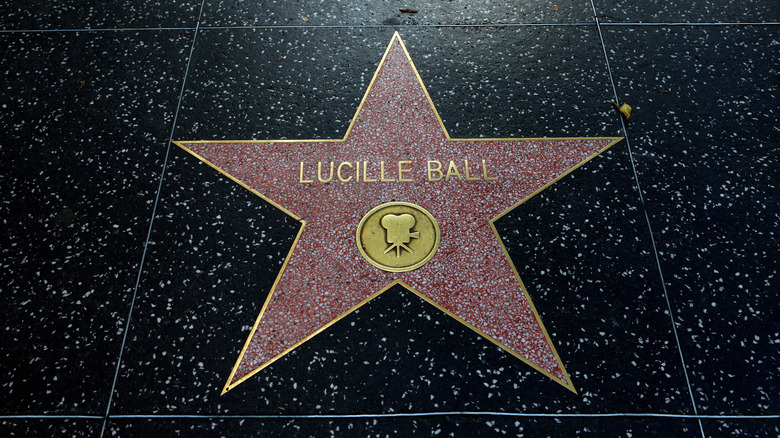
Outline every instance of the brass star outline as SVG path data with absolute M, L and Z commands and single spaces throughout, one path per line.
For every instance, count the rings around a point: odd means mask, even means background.
M 342 139 L 311 140 L 255 140 L 233 141 L 175 141 L 174 143 L 229 178 L 302 223 L 302 225 L 235 364 L 222 391 L 222 395 L 330 326 L 397 284 L 401 285 L 424 300 L 571 391 L 576 391 L 519 275 L 493 223 L 521 204 L 621 140 L 623 137 L 598 137 L 494 139 L 451 139 L 399 34 L 395 32 L 345 134 Z M 527 303 L 534 320 L 544 338 L 544 342 L 554 357 L 557 375 L 519 352 L 485 331 L 488 327 L 481 328 L 455 313 L 451 305 L 446 307 L 438 300 L 431 298 L 431 293 L 422 293 L 411 282 L 396 278 L 329 320 L 305 336 L 278 352 L 258 366 L 251 366 L 249 372 L 244 371 L 239 379 L 234 379 L 258 330 L 259 326 L 296 251 L 308 226 L 307 221 L 284 206 L 270 195 L 262 193 L 252 186 L 251 179 L 235 171 L 237 158 L 233 157 L 215 164 L 216 159 L 225 147 L 246 148 L 256 144 L 261 144 L 269 147 L 277 145 L 299 146 L 308 143 L 317 143 L 323 145 L 344 143 L 348 141 L 391 51 L 396 43 L 405 57 L 444 138 L 454 144 L 480 143 L 485 145 L 524 142 L 531 144 L 582 144 L 589 142 L 599 145 L 597 149 L 583 157 L 548 181 L 533 190 L 489 220 L 489 227 L 522 292 L 523 305 Z M 225 170 L 225 166 L 235 170 Z

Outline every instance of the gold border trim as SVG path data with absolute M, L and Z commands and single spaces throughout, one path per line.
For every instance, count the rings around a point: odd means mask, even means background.
M 419 297 L 525 363 L 575 394 L 577 392 L 552 341 L 549 336 L 506 248 L 495 226 L 496 221 L 551 185 L 619 142 L 624 137 L 548 137 L 506 138 L 451 138 L 410 55 L 397 30 L 390 41 L 343 138 L 339 139 L 265 140 L 220 140 L 172 141 L 178 146 L 240 185 L 281 210 L 302 224 L 250 333 L 221 392 L 222 395 L 254 375 L 280 358 L 353 312 L 395 285 L 399 284 Z M 416 76 L 447 140 L 475 142 L 492 141 L 550 141 L 573 140 L 612 140 L 609 144 L 580 163 L 546 184 L 489 221 L 491 227 L 516 277 L 536 319 L 566 379 L 566 383 L 560 381 L 558 377 L 542 369 L 487 334 L 433 301 L 415 289 L 399 280 L 395 280 L 325 325 L 241 378 L 231 384 L 234 376 L 274 292 L 306 226 L 306 222 L 275 202 L 245 184 L 185 146 L 188 143 L 202 144 L 206 143 L 215 144 L 234 143 L 251 144 L 274 143 L 320 143 L 343 142 L 347 139 L 359 115 L 393 45 L 397 39 Z

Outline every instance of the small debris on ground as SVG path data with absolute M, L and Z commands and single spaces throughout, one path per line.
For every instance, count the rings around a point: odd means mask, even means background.
M 620 113 L 624 118 L 626 120 L 628 120 L 631 114 L 631 110 L 632 110 L 631 106 L 624 102 L 619 107 L 616 102 L 612 101 L 613 102 L 610 102 Z
M 74 223 L 75 218 L 75 214 L 70 208 L 66 207 L 59 212 L 54 216 L 54 227 L 66 227 Z
M 310 21 L 309 20 L 309 18 L 307 16 L 303 15 L 301 15 L 301 19 L 306 22 Z
M 405 13 L 413 14 L 418 13 L 418 10 L 409 8 L 403 8 L 405 9 L 400 9 L 400 12 Z
M 556 6 L 554 6 L 553 9 L 554 12 L 556 12 L 560 9 Z
M 663 94 L 669 93 L 672 91 L 664 89 L 660 89 L 659 92 Z

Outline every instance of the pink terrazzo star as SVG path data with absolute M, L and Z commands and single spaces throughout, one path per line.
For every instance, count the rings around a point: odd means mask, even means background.
M 223 394 L 393 285 L 399 283 L 443 311 L 570 390 L 574 388 L 493 225 L 493 221 L 621 139 L 617 138 L 535 139 L 450 139 L 402 42 L 396 32 L 343 140 L 257 141 L 183 141 L 175 143 L 304 223 L 268 298 L 223 389 Z M 409 272 L 387 272 L 367 263 L 356 246 L 355 233 L 361 218 L 374 207 L 389 201 L 411 202 L 429 211 L 441 227 L 441 244 L 429 263 Z

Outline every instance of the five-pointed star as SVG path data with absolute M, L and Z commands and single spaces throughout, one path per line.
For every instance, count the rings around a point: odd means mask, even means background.
M 433 305 L 570 390 L 575 390 L 493 225 L 493 221 L 615 143 L 620 138 L 518 139 L 450 139 L 400 37 L 395 33 L 343 140 L 257 141 L 180 141 L 175 143 L 304 223 L 224 388 L 226 392 L 393 285 L 399 283 Z M 356 243 L 356 229 L 363 216 L 376 206 L 392 201 L 411 202 L 429 211 L 441 227 L 440 249 L 427 264 L 407 272 L 387 272 L 374 266 L 361 256 Z M 466 175 L 465 162 L 471 163 L 470 173 Z M 440 173 L 434 170 L 437 162 L 442 163 Z

